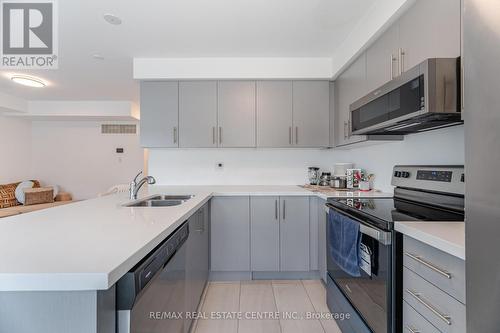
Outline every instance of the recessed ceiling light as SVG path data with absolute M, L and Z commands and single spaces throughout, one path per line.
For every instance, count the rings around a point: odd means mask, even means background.
M 120 25 L 122 22 L 121 18 L 118 17 L 118 16 L 111 14 L 104 14 L 104 17 L 105 21 L 113 25 Z
M 46 86 L 46 83 L 40 79 L 35 77 L 20 75 L 15 75 L 11 77 L 12 81 L 25 86 L 41 88 Z
M 104 56 L 103 56 L 100 54 L 95 54 L 91 56 L 93 57 L 93 58 L 97 60 L 103 60 L 105 59 Z

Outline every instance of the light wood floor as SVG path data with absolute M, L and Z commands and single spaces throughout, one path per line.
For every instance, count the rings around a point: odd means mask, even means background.
M 203 297 L 200 310 L 206 317 L 195 322 L 193 326 L 192 333 L 272 333 L 276 332 L 287 333 L 303 332 L 308 333 L 342 333 L 333 319 L 321 319 L 311 318 L 310 314 L 329 313 L 326 303 L 326 293 L 325 288 L 319 280 L 284 280 L 262 281 L 223 282 L 210 282 Z M 214 315 L 219 317 L 223 314 L 229 316 L 229 319 L 214 319 Z M 267 318 L 255 318 L 259 315 L 267 314 Z M 283 318 L 286 314 L 290 318 Z

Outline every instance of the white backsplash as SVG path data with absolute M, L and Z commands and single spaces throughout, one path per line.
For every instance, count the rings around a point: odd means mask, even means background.
M 369 172 L 376 174 L 375 187 L 384 191 L 392 191 L 391 181 L 392 167 L 396 164 L 464 164 L 463 126 L 406 136 L 404 141 L 347 150 L 291 149 L 149 149 L 149 174 L 155 176 L 158 184 L 165 185 L 283 185 L 304 184 L 307 180 L 307 167 L 316 166 L 331 172 L 335 162 L 354 162 L 356 167 L 364 168 Z M 222 170 L 215 168 L 218 162 L 225 164 Z

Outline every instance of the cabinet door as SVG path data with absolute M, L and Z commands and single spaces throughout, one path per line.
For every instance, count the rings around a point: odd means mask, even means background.
M 217 81 L 187 81 L 179 83 L 179 143 L 180 147 L 217 147 Z
M 403 72 L 418 64 L 427 58 L 446 57 L 456 57 L 460 56 L 461 42 L 460 43 L 461 19 L 460 0 L 419 0 L 402 16 L 399 22 L 400 36 L 400 43 L 401 47 L 404 51 L 402 62 Z
M 279 271 L 279 223 L 279 197 L 266 197 L 256 196 L 250 198 L 251 230 L 251 271 Z
M 211 200 L 211 219 L 210 223 L 211 237 L 211 271 L 250 271 L 250 226 L 249 197 L 216 197 Z
M 327 147 L 329 144 L 329 81 L 293 81 L 293 141 L 295 146 L 302 147 Z
M 399 35 L 398 24 L 394 24 L 385 32 L 370 46 L 366 52 L 366 88 L 367 92 L 373 91 L 394 78 L 397 74 L 398 68 L 397 64 Z
M 291 197 L 280 197 L 281 210 L 280 237 L 280 271 L 309 271 L 309 197 Z
M 327 264 L 326 253 L 327 249 L 326 234 L 326 230 L 327 216 L 325 210 L 326 200 L 318 198 L 318 207 L 317 205 L 318 213 L 318 269 L 320 274 L 321 280 L 322 278 L 326 284 L 327 281 Z
M 337 109 L 336 107 L 337 119 L 336 123 L 337 135 L 336 146 L 340 146 L 365 141 L 367 136 L 351 135 L 350 112 L 350 104 L 362 97 L 367 93 L 366 84 L 366 55 L 364 52 L 354 63 L 349 66 L 347 70 L 342 73 L 337 80 L 335 84 L 336 90 L 336 97 Z
M 150 148 L 159 147 L 178 147 L 178 82 L 165 82 L 145 81 L 140 84 L 140 109 L 141 114 L 140 125 L 140 130 L 141 146 Z
M 255 81 L 220 81 L 218 92 L 218 139 L 220 147 L 256 147 L 256 135 L 255 131 L 256 127 L 255 90 Z
M 257 89 L 257 147 L 290 147 L 292 144 L 292 81 L 258 81 L 256 85 Z

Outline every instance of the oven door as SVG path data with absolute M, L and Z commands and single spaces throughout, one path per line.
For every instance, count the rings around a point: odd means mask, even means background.
M 384 231 L 373 227 L 366 222 L 362 221 L 335 207 L 327 205 L 327 208 L 331 208 L 335 210 L 339 213 L 360 223 L 361 241 L 360 249 L 361 269 L 361 276 L 357 277 L 351 275 L 342 270 L 332 257 L 330 253 L 330 241 L 327 236 L 327 267 L 329 275 L 335 284 L 373 333 L 386 333 L 391 332 L 391 316 L 392 286 L 391 281 L 392 275 L 392 257 L 391 232 Z M 327 222 L 327 235 L 329 235 L 330 222 Z

